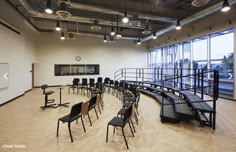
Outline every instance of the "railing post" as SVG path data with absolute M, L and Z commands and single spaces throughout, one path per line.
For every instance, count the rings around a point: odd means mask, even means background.
M 204 89 L 204 70 L 202 68 L 201 77 L 201 99 L 203 99 Z
M 176 78 L 177 82 L 177 87 L 179 87 L 179 68 L 178 67 L 177 72 L 176 76 L 177 74 L 177 80 Z
M 196 96 L 196 81 L 197 77 L 196 79 L 197 75 L 196 77 L 197 73 L 195 72 L 197 72 L 195 68 L 194 70 L 194 93 Z
M 176 85 L 176 81 L 175 83 L 176 78 L 175 74 L 176 76 L 176 69 L 174 67 L 174 88 Z
M 161 68 L 161 83 L 162 89 L 164 87 L 163 78 L 163 68 Z
M 183 88 L 183 69 L 181 67 L 180 72 L 180 87 L 182 91 Z
M 159 81 L 159 67 L 157 70 L 157 78 Z
M 198 68 L 198 88 L 200 88 L 200 70 Z

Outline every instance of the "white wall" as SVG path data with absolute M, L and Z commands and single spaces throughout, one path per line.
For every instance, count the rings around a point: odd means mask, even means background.
M 83 78 L 81 77 L 93 78 L 97 78 L 98 76 L 114 78 L 114 72 L 119 69 L 124 68 L 141 68 L 146 67 L 147 63 L 147 49 L 142 46 L 135 45 L 133 41 L 127 40 L 119 40 L 115 43 L 111 44 L 107 43 L 103 43 L 103 38 L 86 36 L 77 36 L 75 40 L 66 40 L 64 41 L 60 40 L 60 33 L 40 33 L 40 37 L 38 43 L 37 53 L 38 59 L 38 64 L 36 64 L 36 87 L 45 83 L 49 85 L 58 85 L 71 83 L 74 77 Z M 54 64 L 100 64 L 100 75 L 92 76 L 54 76 Z M 74 57 L 79 56 L 82 58 L 81 61 L 76 61 Z
M 28 90 L 32 88 L 31 73 L 31 64 L 36 61 L 36 43 L 35 43 L 37 32 L 31 28 L 25 20 L 8 4 L 4 1 L 0 1 L 0 18 L 16 28 L 22 33 L 19 35 L 4 26 L 0 25 L 0 62 L 9 63 L 9 87 L 3 90 L 0 90 L 0 104 L 1 104 L 23 94 Z

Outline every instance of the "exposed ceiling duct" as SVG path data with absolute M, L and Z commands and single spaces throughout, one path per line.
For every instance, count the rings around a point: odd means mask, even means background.
M 101 13 L 108 14 L 123 16 L 125 14 L 122 12 L 116 11 L 109 9 L 104 8 L 97 6 L 90 5 L 86 4 L 78 3 L 79 2 L 73 3 L 75 2 L 69 2 L 68 0 L 67 4 L 68 2 L 68 7 L 69 7 L 81 10 L 90 11 Z M 147 19 L 155 21 L 159 21 L 164 22 L 173 23 L 177 20 L 176 19 L 164 17 L 156 16 L 146 14 L 142 14 L 139 13 L 138 17 L 138 18 L 143 19 Z M 66 2 L 62 0 L 61 0 L 58 2 Z M 129 13 L 133 14 L 137 14 L 137 13 L 135 13 L 129 12 Z M 133 17 L 129 15 L 127 15 L 130 17 Z
M 209 15 L 221 10 L 223 2 L 220 2 L 206 9 L 192 15 L 193 16 L 188 17 L 185 19 L 181 20 L 181 26 L 191 23 L 195 21 L 203 18 Z M 159 36 L 164 34 L 173 30 L 175 30 L 175 25 L 172 25 L 164 29 L 157 32 L 156 31 L 156 36 Z M 148 40 L 152 39 L 152 35 L 150 35 L 142 39 L 143 43 L 144 42 Z M 235 0 L 231 0 L 230 2 L 229 0 L 230 5 L 232 5 L 236 4 L 236 1 Z
M 58 20 L 58 15 L 42 13 L 34 10 L 30 7 L 26 1 L 27 0 L 19 0 L 19 1 L 23 7 L 27 10 L 30 15 L 31 13 L 31 17 L 39 18 L 43 18 L 50 19 Z M 61 18 L 61 20 L 65 21 L 78 22 L 83 23 L 87 23 L 91 24 L 94 23 L 95 18 L 74 16 L 69 16 L 65 18 Z M 104 20 L 98 19 L 100 25 L 112 26 L 116 24 L 116 22 L 115 22 Z M 138 27 L 127 24 L 119 24 L 119 27 L 124 27 L 134 29 L 144 29 L 144 27 L 142 26 L 138 26 Z
M 91 36 L 99 37 L 103 38 L 105 36 L 103 35 L 91 33 L 78 32 L 74 32 L 68 31 L 68 33 L 73 33 L 71 34 L 78 35 Z M 119 39 L 132 40 L 137 40 L 140 38 L 136 37 L 129 37 L 123 36 Z

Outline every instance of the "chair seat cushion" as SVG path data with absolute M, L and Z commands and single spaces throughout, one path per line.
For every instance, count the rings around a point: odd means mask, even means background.
M 114 117 L 108 124 L 113 126 L 117 126 L 122 127 L 124 126 L 123 122 L 123 118 L 118 117 Z
M 46 90 L 45 95 L 49 95 L 54 93 L 54 91 L 47 91 Z
M 67 116 L 64 116 L 58 119 L 63 122 L 71 122 L 81 117 L 79 116 L 81 115 L 78 115 L 70 119 L 70 115 L 65 115 Z

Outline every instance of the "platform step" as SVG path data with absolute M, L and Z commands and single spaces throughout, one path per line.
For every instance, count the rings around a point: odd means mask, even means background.
M 177 116 L 175 112 L 172 104 L 168 100 L 164 98 L 163 101 L 164 104 L 163 107 L 161 107 L 160 115 L 162 123 L 163 122 L 177 123 L 180 122 L 180 121 Z M 165 105 L 165 104 L 169 104 L 170 105 Z
M 181 120 L 186 120 L 194 118 L 195 115 L 194 114 L 190 107 L 188 105 L 186 101 L 182 98 L 172 93 L 165 93 L 165 97 L 166 95 L 173 103 L 175 112 L 180 115 L 181 119 L 180 117 Z

